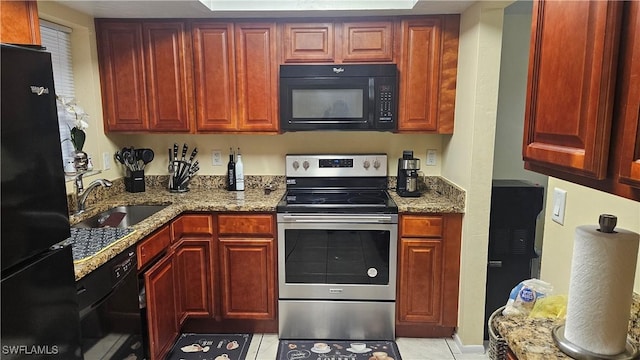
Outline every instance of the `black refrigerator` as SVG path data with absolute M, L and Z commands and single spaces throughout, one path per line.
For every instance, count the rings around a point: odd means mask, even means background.
M 1 356 L 2 360 L 25 359 L 82 359 L 80 343 L 79 319 L 72 253 L 70 246 L 63 247 L 56 245 L 70 236 L 70 231 L 51 60 L 51 54 L 38 48 L 29 48 L 2 44 L 0 57 L 1 99 L 1 216 Z
M 538 217 L 543 208 L 544 192 L 544 187 L 524 180 L 493 180 L 492 186 L 489 237 L 485 311 L 485 339 L 489 338 L 487 322 L 491 314 L 500 307 L 506 304 L 512 289 L 520 282 L 532 277 L 532 260 L 538 257 L 535 247 L 536 229 Z

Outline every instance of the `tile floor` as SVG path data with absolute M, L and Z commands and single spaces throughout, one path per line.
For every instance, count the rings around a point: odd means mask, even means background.
M 485 360 L 489 359 L 487 354 L 463 354 L 452 339 L 397 338 L 396 342 L 403 360 Z M 254 334 L 248 351 L 247 360 L 275 360 L 278 348 L 278 338 L 276 334 Z

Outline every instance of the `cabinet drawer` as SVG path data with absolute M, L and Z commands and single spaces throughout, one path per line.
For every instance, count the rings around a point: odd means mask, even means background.
M 138 245 L 137 249 L 138 269 L 140 269 L 169 246 L 171 241 L 170 230 L 167 225 L 149 236 Z
M 196 235 L 213 236 L 213 222 L 212 215 L 208 214 L 189 214 L 180 216 L 179 218 L 173 221 L 171 225 L 172 241 L 174 242 L 186 235 Z
M 401 233 L 401 237 L 427 237 L 431 238 L 436 237 L 441 237 L 443 228 L 443 220 L 441 216 L 429 216 L 407 215 L 401 216 L 401 224 L 400 229 Z
M 223 214 L 218 216 L 219 235 L 240 235 L 244 234 L 253 235 L 267 235 L 271 236 L 275 233 L 273 216 L 270 214 L 246 215 L 227 215 Z

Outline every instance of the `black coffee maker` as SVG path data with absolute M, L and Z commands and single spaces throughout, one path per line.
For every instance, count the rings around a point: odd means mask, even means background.
M 413 157 L 413 151 L 404 150 L 402 158 L 398 159 L 398 166 L 397 185 L 396 190 L 398 195 L 402 197 L 419 197 L 420 193 L 418 190 L 418 171 L 420 168 L 420 160 Z

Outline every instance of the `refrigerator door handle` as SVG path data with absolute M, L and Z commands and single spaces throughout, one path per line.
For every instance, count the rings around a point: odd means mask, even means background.
M 495 261 L 490 261 L 488 262 L 488 266 L 492 268 L 497 268 L 502 267 L 502 261 L 498 260 L 493 260 Z

